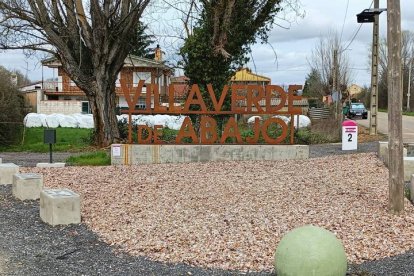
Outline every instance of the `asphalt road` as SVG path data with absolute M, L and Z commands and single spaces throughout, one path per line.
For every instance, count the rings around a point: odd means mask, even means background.
M 403 116 L 402 120 L 402 124 L 403 140 L 404 143 L 414 143 L 414 116 Z M 388 135 L 388 113 L 382 112 L 378 112 L 378 132 Z M 369 128 L 369 120 L 370 116 L 368 113 L 368 119 L 365 120 L 359 119 L 357 121 L 358 124 Z

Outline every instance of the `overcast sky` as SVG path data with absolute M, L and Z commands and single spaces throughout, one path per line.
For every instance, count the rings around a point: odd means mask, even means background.
M 254 45 L 252 55 L 254 62 L 248 65 L 253 71 L 271 78 L 274 84 L 303 84 L 307 75 L 310 71 L 308 63 L 311 53 L 321 36 L 325 36 L 335 31 L 342 35 L 342 45 L 348 45 L 359 26 L 356 19 L 356 14 L 371 6 L 372 0 L 337 0 L 333 1 L 319 0 L 299 0 L 302 4 L 301 9 L 304 14 L 304 18 L 294 17 L 291 13 L 289 18 L 295 18 L 294 22 L 290 23 L 278 21 L 280 25 L 287 27 L 287 29 L 275 26 L 269 37 L 269 45 Z M 353 75 L 352 83 L 363 85 L 370 85 L 370 71 L 368 57 L 372 41 L 372 23 L 365 23 L 362 27 L 347 51 L 349 56 Z M 42 69 L 37 58 L 28 59 L 18 51 L 7 51 L 0 54 L 0 65 L 10 69 L 17 69 L 27 74 L 31 81 L 42 80 Z M 410 7 L 411 0 L 401 0 L 402 29 L 413 31 L 414 21 L 414 8 Z M 386 36 L 386 12 L 380 16 L 380 36 Z M 48 68 L 43 68 L 45 78 L 52 77 L 52 70 Z M 386 0 L 380 0 L 380 8 L 386 8 Z M 276 60 L 275 51 L 277 55 Z

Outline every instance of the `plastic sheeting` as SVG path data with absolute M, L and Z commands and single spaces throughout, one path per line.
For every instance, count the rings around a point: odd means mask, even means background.
M 46 127 L 55 128 L 59 127 L 78 128 L 94 128 L 94 123 L 92 114 L 73 114 L 69 115 L 57 114 L 44 115 L 46 114 L 28 113 L 24 119 L 24 123 L 26 127 Z M 152 127 L 155 125 L 159 125 L 170 128 L 170 129 L 179 130 L 186 116 L 155 115 L 132 115 L 132 121 L 134 125 L 145 125 Z M 128 123 L 128 115 L 125 114 L 117 116 L 118 121 L 126 120 Z

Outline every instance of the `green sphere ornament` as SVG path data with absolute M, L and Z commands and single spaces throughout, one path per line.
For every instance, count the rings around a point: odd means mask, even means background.
M 342 276 L 346 275 L 347 267 L 347 260 L 342 243 L 338 240 L 334 234 L 329 231 L 322 228 L 310 225 L 306 225 L 295 229 L 287 233 L 280 242 L 277 248 L 275 256 L 275 268 L 278 276 Z

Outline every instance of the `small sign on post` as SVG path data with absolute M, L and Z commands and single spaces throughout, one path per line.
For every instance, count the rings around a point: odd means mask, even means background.
M 357 150 L 358 126 L 356 122 L 351 120 L 347 120 L 342 123 L 342 150 Z
M 49 163 L 53 163 L 52 154 L 52 144 L 55 144 L 56 142 L 56 129 L 44 129 L 44 142 L 45 144 L 49 144 Z

